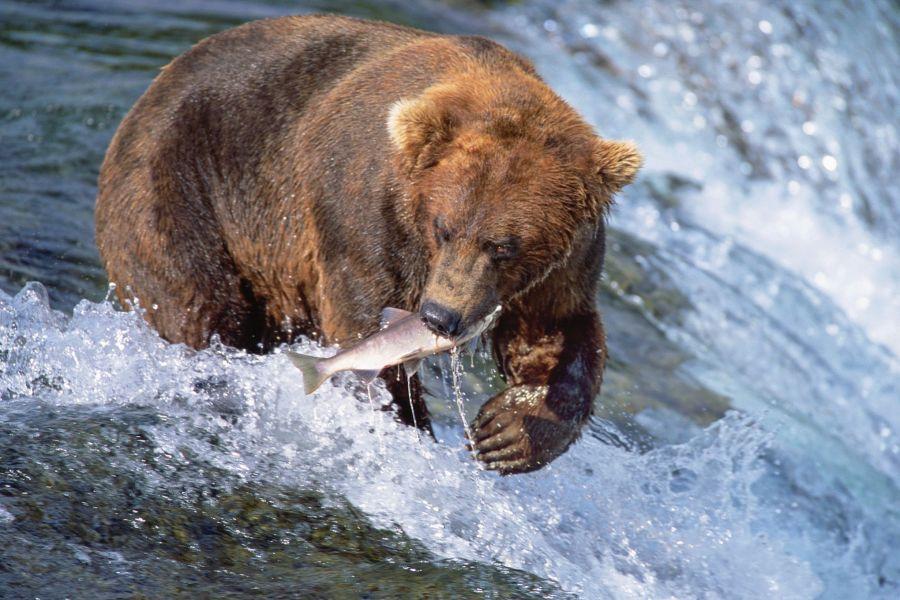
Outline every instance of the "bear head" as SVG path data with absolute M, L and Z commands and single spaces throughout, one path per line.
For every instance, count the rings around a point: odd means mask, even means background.
M 597 231 L 598 221 L 605 217 L 614 193 L 633 180 L 643 159 L 632 143 L 600 139 L 578 114 L 539 80 L 529 76 L 483 78 L 472 74 L 430 87 L 417 97 L 399 100 L 390 107 L 387 124 L 409 217 L 424 241 L 431 262 L 419 309 L 424 320 L 435 332 L 451 338 L 465 338 L 491 310 L 520 296 L 566 264 L 578 233 Z

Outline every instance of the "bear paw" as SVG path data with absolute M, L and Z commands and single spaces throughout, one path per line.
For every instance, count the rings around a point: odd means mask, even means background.
M 547 386 L 518 385 L 509 388 L 483 405 L 471 427 L 476 456 L 487 468 L 505 474 L 522 473 L 537 470 L 562 454 L 577 437 L 581 428 L 581 420 L 561 417 L 546 404 Z

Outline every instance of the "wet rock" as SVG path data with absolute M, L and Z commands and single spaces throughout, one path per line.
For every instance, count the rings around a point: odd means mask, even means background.
M 690 423 L 705 426 L 722 417 L 730 407 L 728 399 L 704 387 L 681 367 L 694 357 L 665 337 L 664 324 L 677 324 L 686 310 L 691 310 L 691 303 L 674 285 L 666 274 L 653 268 L 652 261 L 639 260 L 656 252 L 654 247 L 623 232 L 612 229 L 609 234 L 606 274 L 602 283 L 598 303 L 603 313 L 606 326 L 609 356 L 603 391 L 594 408 L 595 416 L 611 421 L 628 433 L 644 448 L 659 442 L 667 442 L 647 430 L 635 417 L 645 410 L 666 410 L 686 418 Z
M 678 208 L 682 203 L 685 197 L 702 189 L 702 183 L 681 174 L 669 172 L 652 172 L 643 175 L 636 186 L 641 188 L 641 193 L 645 193 L 657 203 L 662 209 L 671 209 Z
M 172 455 L 155 440 L 154 428 L 166 420 L 149 409 L 133 407 L 104 411 L 69 409 L 43 413 L 9 411 L 0 425 L 0 499 L 6 517 L 0 527 L 0 588 L 21 596 L 62 597 L 89 591 L 92 595 L 126 597 L 176 597 L 181 595 L 297 597 L 565 597 L 556 588 L 527 573 L 472 562 L 440 559 L 398 530 L 375 528 L 366 517 L 342 498 L 316 490 L 289 487 L 249 477 L 246 481 L 208 463 L 195 449 L 179 448 Z

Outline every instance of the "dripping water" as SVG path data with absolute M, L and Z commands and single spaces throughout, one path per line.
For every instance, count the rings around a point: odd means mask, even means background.
M 474 436 L 465 414 L 463 396 L 461 387 L 462 367 L 459 347 L 454 346 L 450 351 L 450 357 L 452 380 L 452 390 L 454 399 L 466 438 L 472 446 L 472 452 L 473 456 L 477 456 L 477 451 L 474 446 Z

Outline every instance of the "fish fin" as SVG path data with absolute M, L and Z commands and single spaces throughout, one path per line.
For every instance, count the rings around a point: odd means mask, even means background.
M 397 308 L 385 307 L 381 313 L 381 325 L 382 329 L 387 327 L 404 318 L 412 314 L 410 312 Z
M 320 358 L 306 355 L 302 355 L 288 350 L 285 354 L 296 367 L 301 371 L 304 387 L 305 394 L 312 394 L 326 380 L 330 377 L 330 374 L 324 373 L 320 371 L 319 366 Z
M 353 370 L 352 372 L 358 376 L 361 379 L 368 385 L 374 382 L 377 378 L 381 371 L 379 370 Z
M 417 358 L 415 359 L 408 360 L 402 363 L 404 369 L 407 377 L 411 377 L 416 374 L 419 368 L 421 361 L 422 360 Z

